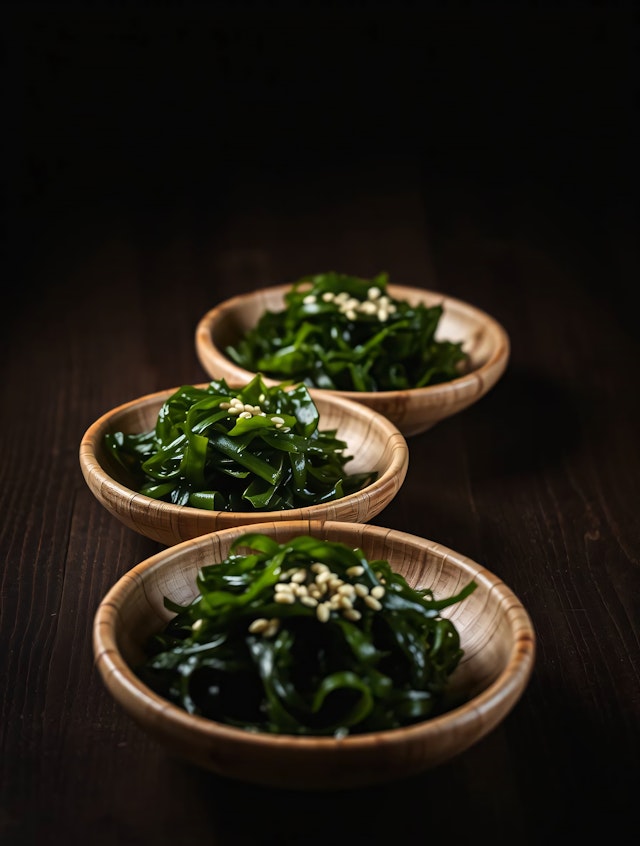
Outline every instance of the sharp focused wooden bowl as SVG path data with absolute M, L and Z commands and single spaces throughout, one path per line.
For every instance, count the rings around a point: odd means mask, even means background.
M 322 431 L 336 429 L 336 436 L 347 443 L 347 453 L 354 458 L 345 465 L 345 472 L 352 473 L 377 471 L 378 479 L 364 488 L 334 501 L 284 511 L 248 512 L 211 511 L 192 507 L 174 505 L 137 493 L 123 468 L 116 463 L 104 445 L 104 434 L 114 432 L 137 433 L 147 431 L 154 427 L 162 404 L 176 388 L 144 396 L 119 406 L 104 414 L 89 427 L 82 438 L 79 451 L 80 466 L 86 482 L 93 494 L 108 511 L 130 528 L 160 543 L 170 545 L 213 531 L 243 524 L 298 519 L 323 519 L 343 521 L 366 522 L 384 509 L 397 493 L 404 481 L 408 467 L 408 446 L 403 436 L 387 418 L 345 398 L 310 391 L 320 415 L 319 427 Z
M 278 788 L 318 790 L 352 788 L 399 779 L 436 766 L 461 753 L 492 731 L 509 713 L 524 692 L 534 665 L 535 635 L 528 613 L 513 592 L 496 576 L 472 560 L 430 540 L 369 524 L 300 520 L 229 528 L 164 550 L 134 567 L 114 585 L 98 607 L 93 628 L 93 647 L 97 668 L 108 691 L 137 724 L 172 754 L 224 777 Z M 443 612 L 456 624 L 466 654 L 450 679 L 452 689 L 464 703 L 444 714 L 409 727 L 336 739 L 327 737 L 314 738 L 253 733 L 190 714 L 154 693 L 138 679 L 132 669 L 142 661 L 147 637 L 163 629 L 172 615 L 163 605 L 164 596 L 184 605 L 196 596 L 195 577 L 200 566 L 224 560 L 234 539 L 249 529 L 272 535 L 279 543 L 303 534 L 362 548 L 369 560 L 386 559 L 394 569 L 404 574 L 411 586 L 432 588 L 436 598 L 453 595 L 473 578 L 479 587 L 468 597 Z
M 463 343 L 463 350 L 471 357 L 468 371 L 450 382 L 409 390 L 369 392 L 321 390 L 325 393 L 333 393 L 361 403 L 390 418 L 405 437 L 418 434 L 475 403 L 493 387 L 505 371 L 510 355 L 510 342 L 507 332 L 495 319 L 472 305 L 437 292 L 413 287 L 388 285 L 389 296 L 414 304 L 423 303 L 428 307 L 443 304 L 443 313 L 437 333 L 437 338 Z M 236 365 L 225 353 L 225 348 L 233 344 L 258 322 L 261 315 L 267 310 L 277 312 L 285 308 L 284 294 L 292 287 L 288 283 L 236 296 L 221 303 L 207 312 L 199 321 L 195 334 L 196 353 L 204 370 L 210 377 L 245 382 L 254 374 Z M 274 384 L 264 373 L 265 383 Z

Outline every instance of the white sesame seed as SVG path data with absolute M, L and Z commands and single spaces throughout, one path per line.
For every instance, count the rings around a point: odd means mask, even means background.
M 306 304 L 312 304 L 316 302 L 316 296 L 313 294 L 307 294 L 303 299 L 303 303 Z
M 353 584 L 347 583 L 343 583 L 337 587 L 337 592 L 342 595 L 351 596 L 355 595 L 355 588 Z
M 314 562 L 310 567 L 311 571 L 317 573 L 323 572 L 329 570 L 329 567 L 325 564 L 321 562 Z
M 220 408 L 223 409 L 229 409 L 230 407 L 230 403 L 228 402 L 221 402 L 220 404 Z
M 362 615 L 357 609 L 353 608 L 345 608 L 342 613 L 345 618 L 351 621 L 356 621 L 360 619 Z
M 264 402 L 266 398 L 264 393 L 261 393 L 259 396 L 259 401 L 260 403 Z
M 274 592 L 287 592 L 292 593 L 292 588 L 290 583 L 283 581 L 278 581 L 274 586 Z
M 291 575 L 291 581 L 299 584 L 304 582 L 307 578 L 307 574 L 305 569 L 300 569 L 296 571 Z
M 352 321 L 356 319 L 356 314 L 355 310 L 351 309 L 344 311 L 346 317 L 350 320 L 352 320 Z
M 366 596 L 369 592 L 369 587 L 361 583 L 357 583 L 354 585 L 354 589 L 357 596 L 362 597 Z
M 316 613 L 317 619 L 321 622 L 328 622 L 330 615 L 330 606 L 326 603 L 322 603 L 317 606 Z
M 318 600 L 312 596 L 306 595 L 300 596 L 300 602 L 304 605 L 308 607 L 316 607 L 318 604 Z
M 276 618 L 271 619 L 268 625 L 263 632 L 263 636 L 267 638 L 272 637 L 276 634 L 280 627 L 280 621 Z
M 360 565 L 355 565 L 350 567 L 346 569 L 346 574 L 351 577 L 356 577 L 362 575 L 364 572 L 364 568 Z
M 380 602 L 376 598 L 371 595 L 368 595 L 363 598 L 364 603 L 373 610 L 377 611 L 381 610 L 382 606 Z
M 386 593 L 385 588 L 381 585 L 377 585 L 371 589 L 371 594 L 374 598 L 379 599 Z
M 340 595 L 338 603 L 341 608 L 352 608 L 353 604 L 352 599 L 345 595 Z
M 265 618 L 255 618 L 249 626 L 249 632 L 254 633 L 261 633 L 265 631 L 269 625 L 269 621 Z
M 199 630 L 202 626 L 204 622 L 204 620 L 200 618 L 200 619 L 195 620 L 191 627 L 193 631 L 195 631 Z
M 334 300 L 334 296 L 333 292 L 326 292 L 322 294 L 322 300 L 326 302 L 330 302 Z
M 238 406 L 230 406 L 229 410 L 229 414 L 234 416 L 240 414 L 241 410 Z
M 273 423 L 280 426 L 284 424 L 284 420 L 282 417 L 276 416 L 272 416 L 271 419 Z
M 327 569 L 317 573 L 315 580 L 315 584 L 321 585 L 327 582 L 333 578 L 333 573 Z
M 295 601 L 295 595 L 291 592 L 280 592 L 276 593 L 274 598 L 276 603 L 283 604 L 293 604 Z
M 239 418 L 250 419 L 253 415 L 248 411 L 240 411 L 238 415 Z
M 378 299 L 381 295 L 381 290 L 376 287 L 369 287 L 367 294 L 369 299 L 374 300 Z

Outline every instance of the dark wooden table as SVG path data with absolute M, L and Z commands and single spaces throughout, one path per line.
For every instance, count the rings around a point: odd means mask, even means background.
M 626 110 L 592 124 L 574 103 L 568 128 L 560 96 L 535 107 L 548 123 L 531 137 L 522 104 L 514 122 L 481 122 L 485 146 L 467 143 L 462 120 L 409 141 L 375 134 L 374 98 L 359 109 L 367 128 L 322 144 L 315 136 L 311 109 L 292 112 L 273 96 L 277 133 L 262 123 L 248 139 L 249 118 L 220 134 L 193 121 L 188 144 L 175 127 L 166 136 L 158 105 L 137 119 L 136 98 L 123 82 L 117 104 L 105 97 L 79 117 L 72 104 L 96 82 L 112 79 L 102 63 L 109 37 L 91 43 L 88 24 L 19 18 L 11 58 L 22 74 L 16 98 L 29 103 L 8 181 L 16 213 L 6 218 L 8 303 L 2 332 L 0 469 L 0 842 L 5 846 L 36 844 L 279 844 L 471 842 L 484 835 L 499 843 L 535 844 L 602 833 L 611 839 L 635 828 L 640 750 L 640 342 L 632 295 L 638 283 L 637 230 Z M 196 323 L 207 309 L 234 294 L 330 268 L 366 276 L 386 269 L 392 282 L 423 286 L 467 300 L 495 316 L 511 334 L 512 356 L 505 376 L 479 404 L 410 441 L 410 466 L 403 489 L 375 522 L 438 541 L 480 562 L 505 580 L 527 607 L 537 631 L 537 661 L 529 687 L 501 726 L 455 761 L 405 782 L 346 793 L 288 793 L 226 781 L 170 758 L 138 729 L 109 697 L 92 664 L 91 631 L 96 606 L 114 580 L 161 547 L 118 524 L 92 497 L 79 470 L 78 445 L 88 424 L 111 407 L 148 392 L 206 380 L 193 348 Z M 621 105 L 632 88 L 616 76 L 596 102 Z M 228 89 L 220 87 L 227 117 L 237 118 Z M 413 131 L 411 111 L 403 100 L 398 112 Z M 431 99 L 439 119 L 448 114 L 444 100 Z

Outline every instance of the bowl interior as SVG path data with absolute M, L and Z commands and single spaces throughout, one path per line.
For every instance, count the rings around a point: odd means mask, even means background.
M 466 368 L 455 380 L 417 389 L 398 391 L 367 392 L 322 390 L 322 393 L 333 393 L 364 404 L 391 419 L 405 436 L 419 434 L 443 419 L 462 410 L 475 402 L 492 388 L 505 371 L 510 353 L 510 340 L 504 328 L 487 313 L 467 303 L 434 291 L 390 284 L 387 289 L 393 297 L 414 304 L 423 303 L 428 306 L 443 304 L 443 313 L 436 333 L 439 339 L 460 342 L 470 359 Z M 285 306 L 284 295 L 291 286 L 286 284 L 258 290 L 229 299 L 207 312 L 198 323 L 195 335 L 196 352 L 205 371 L 212 377 L 246 381 L 252 374 L 232 361 L 225 352 L 226 347 L 235 343 L 254 326 L 265 311 L 280 312 Z M 273 380 L 263 374 L 266 383 L 273 384 Z
M 320 413 L 320 430 L 336 429 L 338 437 L 346 441 L 351 458 L 344 467 L 348 473 L 366 472 L 374 468 L 380 475 L 388 470 L 391 460 L 390 453 L 384 447 L 390 437 L 397 442 L 393 428 L 385 425 L 386 421 L 379 421 L 382 428 L 377 427 L 370 414 L 363 413 L 358 407 L 354 408 L 312 391 L 315 403 Z M 160 407 L 170 392 L 164 392 L 160 395 L 151 395 L 139 401 L 121 406 L 105 419 L 100 432 L 102 436 L 95 441 L 95 452 L 96 458 L 105 471 L 123 486 L 130 488 L 133 484 L 133 478 L 112 455 L 104 444 L 103 434 L 121 431 L 128 433 L 142 432 L 154 428 Z
M 338 519 L 365 522 L 380 512 L 393 498 L 404 481 L 408 466 L 408 446 L 403 436 L 388 419 L 344 398 L 311 391 L 319 413 L 321 430 L 336 430 L 336 436 L 346 442 L 348 455 L 352 457 L 345 466 L 345 473 L 377 471 L 378 478 L 365 488 L 329 502 L 285 511 L 247 512 L 224 512 L 174 505 L 149 498 L 136 492 L 134 479 L 114 458 L 104 444 L 104 434 L 121 431 L 127 433 L 144 432 L 154 427 L 161 405 L 173 390 L 149 395 L 122 405 L 105 414 L 87 430 L 80 444 L 80 462 L 84 477 L 93 493 L 108 510 L 131 528 L 162 543 L 171 544 L 234 525 L 273 520 L 288 520 L 299 517 Z
M 290 289 L 290 285 L 279 285 L 236 296 L 212 309 L 201 319 L 196 330 L 196 348 L 202 364 L 210 375 L 219 377 L 221 367 L 226 368 L 226 372 L 245 378 L 248 371 L 234 364 L 225 353 L 226 347 L 235 343 L 254 326 L 265 311 L 279 312 L 285 308 L 284 294 Z M 389 285 L 388 290 L 391 296 L 414 305 L 422 303 L 428 306 L 443 304 L 443 312 L 437 331 L 438 339 L 462 342 L 464 350 L 470 357 L 468 370 L 477 370 L 490 362 L 493 357 L 505 355 L 504 345 L 508 344 L 504 330 L 494 319 L 480 309 L 456 299 L 437 292 L 405 286 Z
M 369 559 L 384 558 L 414 586 L 432 588 L 437 598 L 454 594 L 474 578 L 478 587 L 467 599 L 443 612 L 455 622 L 465 654 L 451 679 L 450 712 L 405 729 L 343 738 L 303 738 L 253 734 L 184 713 L 160 699 L 136 679 L 132 669 L 143 657 L 143 645 L 150 634 L 161 630 L 172 615 L 163 605 L 165 595 L 184 605 L 196 595 L 195 578 L 199 566 L 224 559 L 232 542 L 248 527 L 230 528 L 169 548 L 136 567 L 113 587 L 101 604 L 94 622 L 94 649 L 99 670 L 110 691 L 136 721 L 179 754 L 200 765 L 233 778 L 292 788 L 351 787 L 408 775 L 437 764 L 472 745 L 504 718 L 523 692 L 532 670 L 534 655 L 534 632 L 526 610 L 505 583 L 477 563 L 437 543 L 400 532 L 366 524 L 306 520 L 254 525 L 251 529 L 273 535 L 280 542 L 304 533 L 362 548 Z M 215 753 L 221 743 L 226 753 L 219 757 Z

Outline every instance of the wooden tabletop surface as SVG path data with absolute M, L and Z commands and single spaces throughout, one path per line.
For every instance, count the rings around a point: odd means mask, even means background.
M 326 18 L 306 58 L 334 39 L 323 59 L 350 46 L 394 62 L 390 78 L 375 64 L 373 93 L 351 52 L 344 79 L 330 71 L 324 82 L 306 65 L 303 82 L 291 83 L 268 50 L 300 44 L 285 27 L 253 26 L 231 13 L 207 29 L 170 17 L 129 19 L 16 11 L 11 20 L 13 151 L 7 170 L 13 213 L 6 218 L 8 306 L 4 311 L 0 456 L 0 842 L 5 846 L 33 844 L 280 844 L 469 842 L 479 836 L 526 845 L 606 831 L 612 839 L 635 825 L 640 754 L 640 335 L 632 301 L 638 278 L 637 223 L 631 179 L 631 46 L 623 3 L 607 18 L 562 16 L 550 28 L 536 15 L 545 69 L 529 73 L 520 48 L 487 23 L 495 41 L 480 48 L 470 20 L 441 19 L 438 38 L 413 26 L 411 18 L 347 18 L 346 34 Z M 227 781 L 172 759 L 140 731 L 109 697 L 93 666 L 90 631 L 99 600 L 123 573 L 161 548 L 118 523 L 95 501 L 80 473 L 77 448 L 85 429 L 104 411 L 143 394 L 207 379 L 195 356 L 194 329 L 203 312 L 234 294 L 327 269 L 367 276 L 386 270 L 392 282 L 439 290 L 483 308 L 502 323 L 511 337 L 511 360 L 502 381 L 474 407 L 409 440 L 410 466 L 402 490 L 373 522 L 441 542 L 498 574 L 525 604 L 537 632 L 537 659 L 529 687 L 502 725 L 456 760 L 408 781 L 344 793 L 288 793 Z M 450 45 L 467 70 L 442 87 Z M 181 71 L 172 75 L 162 60 L 181 44 Z M 504 47 L 491 72 L 480 58 Z M 421 129 L 416 110 L 426 110 L 431 125 Z M 193 50 L 183 47 L 184 31 L 191 32 Z

